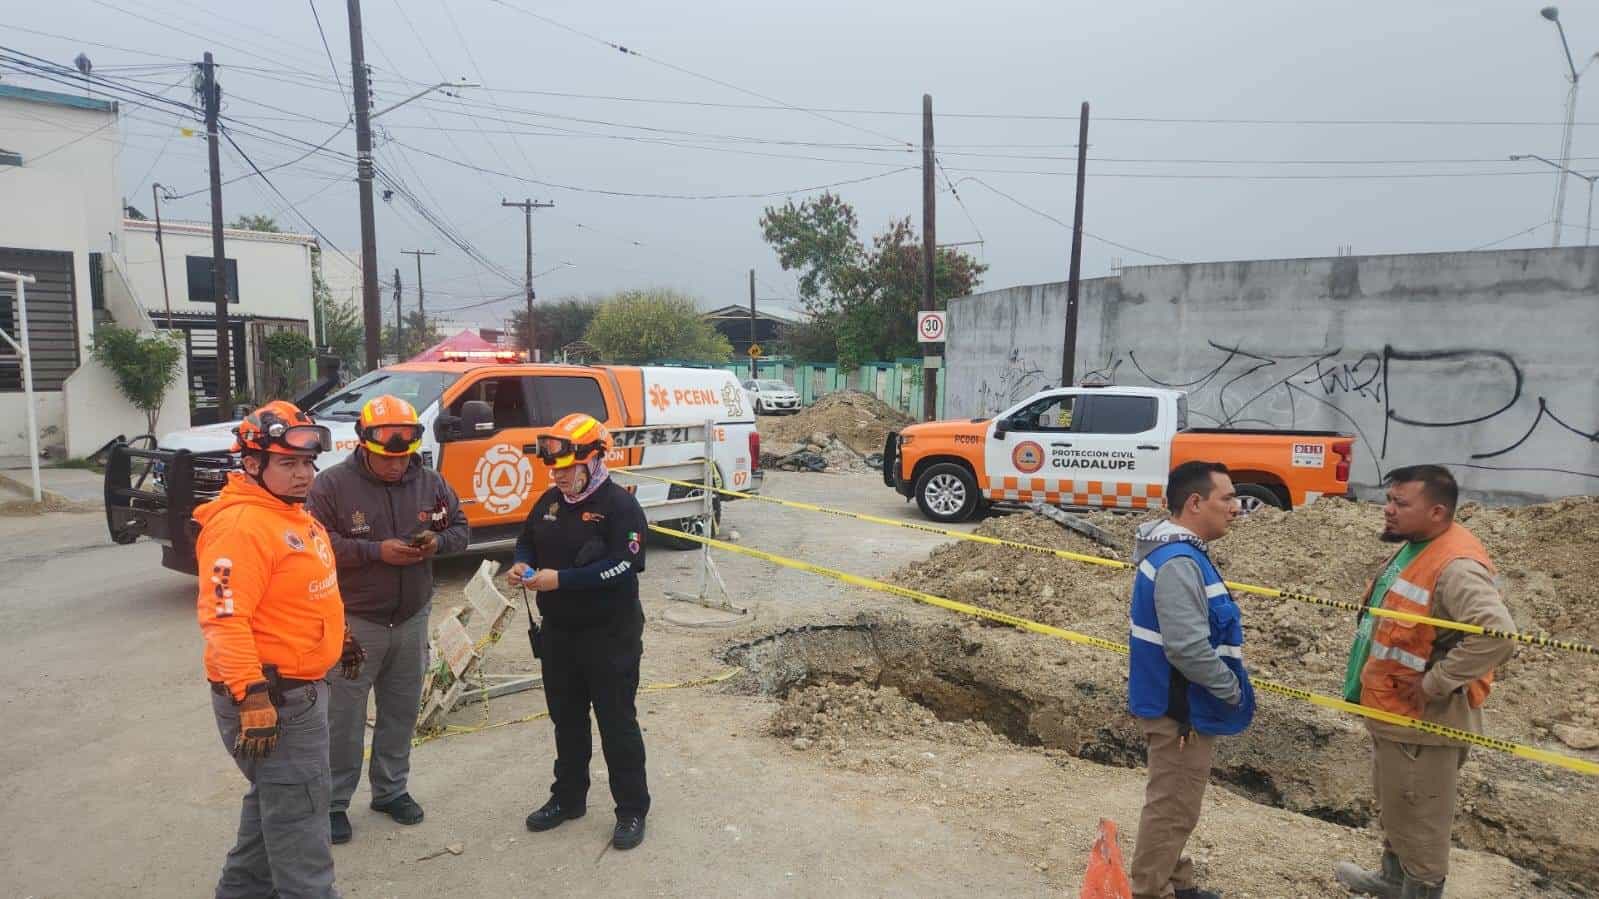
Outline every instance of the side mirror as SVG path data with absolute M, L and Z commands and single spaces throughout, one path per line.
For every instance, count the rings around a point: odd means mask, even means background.
M 470 439 L 477 436 L 491 434 L 494 430 L 494 419 L 492 406 L 487 401 L 466 401 L 463 406 L 461 419 L 464 432 L 464 439 Z
M 441 444 L 463 439 L 464 433 L 463 423 L 460 417 L 441 412 L 437 416 L 434 426 L 434 433 L 436 441 Z

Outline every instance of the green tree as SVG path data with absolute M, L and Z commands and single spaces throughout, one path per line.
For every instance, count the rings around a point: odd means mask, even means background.
M 315 317 L 318 331 L 317 344 L 341 361 L 341 371 L 352 375 L 361 373 L 364 368 L 364 326 L 360 310 L 352 298 L 341 300 L 333 296 L 321 273 L 319 251 L 312 270 Z
M 414 310 L 405 313 L 400 348 L 396 360 L 402 362 L 418 354 L 442 340 L 443 336 L 438 330 L 434 320 L 428 319 L 424 329 L 422 314 Z M 396 344 L 393 325 L 384 325 L 381 346 L 384 352 L 394 352 Z
M 311 359 L 315 353 L 315 347 L 311 339 L 295 330 L 283 329 L 272 332 L 265 340 L 264 355 L 268 371 L 268 395 L 263 399 L 289 396 L 295 386 L 295 372 L 298 365 Z
M 568 344 L 583 339 L 602 301 L 599 297 L 580 298 L 567 297 L 548 303 L 540 301 L 535 304 L 534 314 L 537 327 L 537 346 L 545 360 L 553 359 Z M 512 311 L 508 329 L 515 338 L 516 346 L 524 349 L 528 347 L 525 308 Z
M 605 361 L 623 363 L 636 363 L 672 359 L 725 363 L 733 351 L 727 339 L 703 319 L 692 298 L 668 289 L 623 291 L 604 301 L 599 307 L 584 338 L 599 351 Z
M 829 328 L 835 333 L 836 359 L 847 367 L 875 359 L 890 359 L 917 354 L 915 316 L 920 307 L 922 254 L 921 240 L 908 218 L 892 221 L 866 248 L 855 237 L 856 218 L 850 206 L 829 192 L 817 198 L 766 209 L 761 220 L 764 237 L 777 253 L 784 270 L 798 270 L 800 297 L 814 320 L 808 334 L 798 336 L 809 345 L 823 338 Z M 935 308 L 944 309 L 949 299 L 972 293 L 987 267 L 959 249 L 943 248 L 935 256 Z
M 815 362 L 836 362 L 838 353 L 838 325 L 835 316 L 813 316 L 807 321 L 792 325 L 783 325 L 778 329 L 775 353 L 800 361 Z
M 163 331 L 145 337 L 138 331 L 104 323 L 95 329 L 92 351 L 93 357 L 113 373 L 119 389 L 126 399 L 146 415 L 148 434 L 154 434 L 166 392 L 177 379 L 184 348 L 178 339 Z
M 227 226 L 234 229 L 273 233 L 280 233 L 281 229 L 272 216 L 261 214 L 245 214 L 238 217 Z

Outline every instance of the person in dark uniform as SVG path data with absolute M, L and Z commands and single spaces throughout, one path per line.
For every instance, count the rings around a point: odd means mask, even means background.
M 645 749 L 636 713 L 644 620 L 636 577 L 644 571 L 646 516 L 633 494 L 611 480 L 603 461 L 613 442 L 605 426 L 588 414 L 572 413 L 537 440 L 538 458 L 550 468 L 554 486 L 536 500 L 517 543 L 510 583 L 536 591 L 541 618 L 540 645 L 544 692 L 556 734 L 554 777 L 549 800 L 525 819 L 530 831 L 546 831 L 584 815 L 590 782 L 591 736 L 590 705 L 598 722 L 617 818 L 612 842 L 616 849 L 632 849 L 642 842 L 650 803 L 645 770 Z

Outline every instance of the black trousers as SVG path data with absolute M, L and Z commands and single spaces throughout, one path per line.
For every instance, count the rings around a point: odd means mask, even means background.
M 597 720 L 617 816 L 647 814 L 650 804 L 645 771 L 646 755 L 636 711 L 636 696 L 639 685 L 644 614 L 636 599 L 611 622 L 596 627 L 573 629 L 545 626 L 542 651 L 543 690 L 555 729 L 557 753 L 551 794 L 564 806 L 584 807 L 590 785 L 589 766 L 592 755 L 590 706 Z

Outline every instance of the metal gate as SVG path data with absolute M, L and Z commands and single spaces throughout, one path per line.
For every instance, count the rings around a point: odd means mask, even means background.
M 39 391 L 61 391 L 63 381 L 77 369 L 80 363 L 72 253 L 62 252 L 0 248 L 0 270 L 35 276 L 37 282 L 26 289 L 34 390 Z M 22 388 L 20 360 L 7 344 L 0 342 L 0 392 L 20 392 Z M 17 315 L 15 289 L 11 281 L 0 281 L 0 330 L 16 334 Z
M 216 354 L 217 344 L 214 316 L 152 313 L 151 317 L 158 327 L 179 332 L 183 335 L 188 370 L 191 422 L 195 425 L 209 424 L 231 419 L 219 413 Z M 246 365 L 245 326 L 243 321 L 231 320 L 229 324 L 232 394 L 237 403 L 248 396 L 249 377 Z

